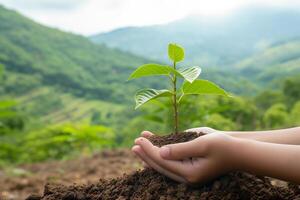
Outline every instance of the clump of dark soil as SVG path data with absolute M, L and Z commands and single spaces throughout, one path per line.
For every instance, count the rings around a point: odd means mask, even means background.
M 204 185 L 196 187 L 185 184 L 178 183 L 162 175 L 151 169 L 144 169 L 119 178 L 109 179 L 101 179 L 97 184 L 67 186 L 59 185 L 53 185 L 47 184 L 44 189 L 44 195 L 39 197 L 35 195 L 29 196 L 26 200 L 114 200 L 125 200 L 129 199 L 144 200 L 154 200 L 158 199 L 162 200 L 185 199 L 198 199 L 202 200 L 211 199 L 216 200 L 220 199 L 229 200 L 241 199 L 264 200 L 282 200 L 300 199 L 300 189 L 298 185 L 289 184 L 285 187 L 275 186 L 271 184 L 271 180 L 266 177 L 258 177 L 250 174 L 239 172 L 230 173 L 219 178 Z M 189 141 L 199 136 L 195 133 L 181 133 L 179 134 L 173 134 L 166 136 L 153 136 L 151 140 L 155 145 L 160 146 L 168 144 Z

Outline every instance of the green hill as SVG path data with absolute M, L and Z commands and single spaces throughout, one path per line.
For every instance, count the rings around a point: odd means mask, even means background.
M 140 27 L 130 27 L 118 29 L 110 32 L 94 35 L 90 37 L 93 42 L 120 49 L 140 55 L 146 55 L 150 58 L 161 60 L 167 60 L 167 57 L 162 57 L 166 44 L 171 40 L 183 45 L 186 49 L 186 57 L 187 63 L 199 65 L 205 69 L 202 77 L 214 80 L 233 93 L 246 96 L 253 95 L 264 89 L 278 86 L 281 80 L 292 75 L 296 75 L 300 73 L 300 39 L 300 26 L 295 25 L 300 23 L 300 11 L 297 9 L 266 7 L 249 7 L 238 11 L 231 15 L 218 17 L 192 16 L 168 24 Z
M 261 87 L 265 87 L 268 85 L 275 87 L 279 85 L 281 80 L 294 75 L 300 74 L 300 39 L 294 39 L 281 42 L 273 45 L 265 50 L 243 60 L 238 62 L 235 66 L 236 70 L 240 71 L 241 75 L 245 77 L 249 80 L 253 82 L 259 83 Z
M 123 107 L 132 101 L 132 96 L 134 92 L 142 82 L 128 83 L 126 81 L 128 76 L 134 68 L 143 63 L 148 62 L 147 60 L 118 50 L 114 50 L 101 45 L 96 45 L 91 42 L 85 37 L 64 32 L 43 26 L 13 11 L 0 6 L 0 67 L 5 69 L 5 74 L 1 83 L 0 95 L 2 99 L 12 98 L 16 100 L 20 108 L 25 114 L 30 122 L 34 123 L 35 127 L 39 127 L 39 121 L 52 124 L 84 120 L 90 119 L 93 115 L 100 115 L 102 125 L 109 122 L 107 116 L 113 115 L 111 113 L 119 112 L 122 101 Z M 150 80 L 146 80 L 147 84 L 157 84 Z
M 67 33 L 40 25 L 20 15 L 16 12 L 0 7 L 0 62 L 8 72 L 14 74 L 16 81 L 9 80 L 9 85 L 5 84 L 7 91 L 11 92 L 18 91 L 18 93 L 27 93 L 29 89 L 32 89 L 41 85 L 55 87 L 62 91 L 71 93 L 76 96 L 81 97 L 86 97 L 119 102 L 127 99 L 124 89 L 128 87 L 125 81 L 129 73 L 138 65 L 145 62 L 145 59 L 117 50 L 113 50 L 103 46 L 95 45 L 85 38 L 81 36 Z
M 167 58 L 164 53 L 166 44 L 170 41 L 178 42 L 186 48 L 187 60 L 192 64 L 198 63 L 208 67 L 213 66 L 231 67 L 237 61 L 248 57 L 269 47 L 273 44 L 281 41 L 295 38 L 300 36 L 300 13 L 299 9 L 267 7 L 255 7 L 255 6 L 238 10 L 230 15 L 222 16 L 191 16 L 168 24 L 139 27 L 127 27 L 104 33 L 91 36 L 91 40 L 97 43 L 106 45 L 124 50 L 140 55 L 155 59 L 166 60 Z

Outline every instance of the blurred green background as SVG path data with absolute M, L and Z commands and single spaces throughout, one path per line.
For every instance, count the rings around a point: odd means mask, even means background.
M 185 18 L 168 24 L 140 27 L 122 28 L 106 33 L 94 34 L 89 37 L 65 32 L 39 24 L 13 10 L 0 6 L 0 147 L 0 167 L 3 166 L 57 159 L 67 159 L 82 154 L 88 155 L 109 148 L 130 147 L 134 138 L 143 130 L 150 130 L 158 134 L 169 134 L 172 130 L 172 113 L 169 100 L 155 101 L 146 105 L 141 110 L 134 111 L 134 103 L 133 96 L 136 90 L 142 86 L 162 88 L 168 85 L 163 78 L 147 78 L 142 81 L 125 82 L 129 75 L 139 65 L 150 62 L 167 63 L 166 53 L 167 42 L 177 42 L 186 48 L 186 65 L 200 65 L 203 71 L 202 78 L 214 81 L 233 94 L 234 98 L 213 97 L 205 96 L 184 98 L 180 107 L 180 129 L 204 126 L 225 130 L 261 130 L 300 126 L 300 11 L 265 7 L 250 7 L 226 18 L 214 19 L 204 19 L 194 16 Z

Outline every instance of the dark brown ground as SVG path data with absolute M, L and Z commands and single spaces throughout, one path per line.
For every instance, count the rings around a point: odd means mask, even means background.
M 46 185 L 42 196 L 38 196 L 34 195 L 26 199 L 29 200 L 97 200 L 136 199 L 158 199 L 162 200 L 167 199 L 211 199 L 215 200 L 220 199 L 226 199 L 230 200 L 241 199 L 270 200 L 291 199 L 300 199 L 300 190 L 299 186 L 291 185 L 288 187 L 273 186 L 268 178 L 262 177 L 258 177 L 249 174 L 238 172 L 228 174 L 202 186 L 197 187 L 192 187 L 185 184 L 179 184 L 161 175 L 150 169 L 143 169 L 145 170 L 136 171 L 128 175 L 123 175 L 122 177 L 111 179 L 101 179 L 98 183 L 92 184 L 66 186 L 62 185 L 54 185 L 48 184 Z M 159 146 L 171 143 L 187 141 L 198 136 L 194 133 L 187 133 L 161 137 L 155 136 L 152 140 L 153 143 Z
M 122 176 L 125 173 L 130 173 L 138 169 L 142 168 L 142 166 L 138 159 L 127 149 L 122 150 L 109 150 L 98 153 L 92 156 L 82 156 L 73 160 L 61 161 L 55 161 L 33 164 L 28 164 L 15 167 L 9 167 L 6 169 L 0 169 L 0 200 L 23 200 L 31 194 L 43 194 L 45 183 L 69 185 L 76 183 L 80 185 L 85 184 L 97 183 L 100 178 L 106 179 L 118 177 Z

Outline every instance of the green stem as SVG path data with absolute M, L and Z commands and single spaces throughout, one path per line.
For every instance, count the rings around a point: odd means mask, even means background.
M 175 73 L 173 76 L 173 100 L 174 116 L 174 132 L 177 133 L 178 133 L 178 112 L 177 95 L 177 88 L 176 83 L 177 85 L 177 78 Z M 173 65 L 174 70 L 176 70 L 176 62 L 174 62 Z

